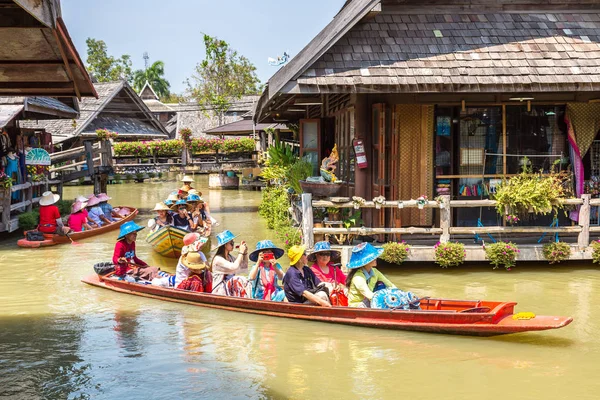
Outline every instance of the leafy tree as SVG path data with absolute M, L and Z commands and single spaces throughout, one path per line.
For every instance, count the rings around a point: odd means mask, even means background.
M 231 49 L 228 43 L 215 37 L 204 34 L 204 42 L 206 49 L 205 59 L 196 66 L 195 72 L 192 76 L 192 82 L 188 81 L 189 92 L 201 105 L 210 105 L 219 119 L 219 124 L 223 124 L 225 112 L 230 108 L 233 101 L 239 99 L 245 95 L 258 94 L 260 87 L 260 82 L 256 74 L 256 67 L 245 57 L 238 54 L 235 50 Z
M 125 79 L 131 84 L 133 79 L 131 57 L 128 55 L 122 55 L 119 59 L 108 55 L 106 43 L 102 40 L 98 40 L 91 38 L 87 38 L 86 42 L 87 46 L 87 68 L 95 77 L 100 82 L 108 82 Z
M 164 78 L 164 61 L 156 61 L 151 66 L 144 70 L 139 70 L 135 71 L 133 79 L 133 86 L 138 93 L 143 89 L 143 88 L 147 80 L 156 93 L 161 99 L 169 96 L 170 83 Z

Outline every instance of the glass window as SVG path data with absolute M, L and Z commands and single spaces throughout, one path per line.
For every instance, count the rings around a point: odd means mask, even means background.
M 303 147 L 306 149 L 318 149 L 318 122 L 314 121 L 308 122 L 303 122 Z

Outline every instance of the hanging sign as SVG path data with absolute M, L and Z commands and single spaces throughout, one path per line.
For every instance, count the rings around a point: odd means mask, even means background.
M 353 142 L 353 146 L 356 157 L 356 161 L 358 168 L 362 169 L 368 167 L 368 165 L 366 153 L 364 147 L 363 141 L 359 139 L 354 139 Z
M 49 166 L 51 165 L 51 161 L 49 153 L 45 150 L 41 148 L 34 148 L 26 153 L 25 164 L 28 165 L 36 165 Z

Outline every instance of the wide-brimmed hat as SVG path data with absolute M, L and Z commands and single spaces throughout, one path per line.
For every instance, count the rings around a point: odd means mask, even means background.
M 341 256 L 340 252 L 336 250 L 332 250 L 330 243 L 327 241 L 323 241 L 315 243 L 314 247 L 311 253 L 310 253 L 308 257 L 309 261 L 315 261 L 316 259 L 316 254 L 324 252 L 328 252 L 331 253 L 331 258 L 336 258 Z
M 187 175 L 185 175 L 181 180 L 181 182 L 188 183 L 193 183 L 194 181 L 194 180 L 191 176 Z
M 203 246 L 207 243 L 209 239 L 207 237 L 203 237 L 199 235 L 198 234 L 198 238 L 194 241 L 189 244 L 182 247 L 182 255 L 184 255 L 190 252 L 200 252 Z M 185 242 L 185 236 L 184 238 L 184 244 Z M 187 236 L 191 234 L 186 235 Z
M 193 188 L 188 191 L 188 195 L 194 194 L 200 196 L 202 196 L 202 192 L 199 191 Z
M 185 184 L 180 188 L 179 189 L 179 193 L 183 192 L 187 193 L 192 189 L 190 185 Z
M 166 211 L 170 211 L 171 209 L 164 203 L 159 203 L 161 202 L 157 203 L 152 211 L 159 211 L 163 210 Z
M 48 191 L 43 193 L 41 198 L 39 201 L 40 206 L 46 206 L 51 205 L 55 203 L 60 199 L 60 195 L 56 194 L 54 194 L 50 191 Z
M 364 266 L 368 264 L 378 258 L 383 254 L 384 250 L 383 248 L 376 247 L 366 242 L 353 247 L 349 263 L 347 265 L 347 269 L 356 269 Z
M 204 202 L 202 198 L 199 195 L 195 194 L 188 194 L 188 196 L 186 200 L 189 203 L 202 203 Z
M 304 254 L 306 249 L 306 247 L 301 245 L 293 245 L 288 251 L 288 256 L 290 260 L 290 264 L 291 266 L 296 265 Z
M 190 269 L 195 270 L 199 270 L 206 269 L 208 266 L 204 260 L 199 252 L 192 251 L 186 254 L 181 260 L 182 264 Z
M 87 203 L 87 207 L 91 207 L 99 204 L 100 202 L 100 201 L 96 196 L 92 195 L 89 199 Z
M 76 203 L 78 201 L 83 203 L 87 203 L 89 199 L 90 198 L 80 195 L 75 199 Z
M 284 254 L 284 250 L 275 246 L 270 240 L 263 240 L 258 242 L 256 246 L 256 250 L 252 252 L 249 256 L 249 260 L 256 262 L 258 258 L 260 252 L 268 250 L 272 250 L 273 253 L 276 259 L 279 259 Z
M 113 199 L 110 197 L 105 193 L 101 193 L 96 196 L 99 200 L 101 202 L 107 201 Z
M 187 246 L 193 243 L 199 239 L 200 239 L 201 235 L 200 234 L 196 232 L 191 232 L 193 233 L 189 233 L 184 236 L 183 241 L 184 245 Z
M 188 211 L 193 207 L 185 201 L 187 200 L 180 199 L 170 206 L 173 211 L 178 211 L 179 207 L 184 206 L 185 206 Z
M 216 235 L 218 241 L 216 246 L 211 249 L 214 250 L 222 246 L 231 241 L 236 237 L 231 231 L 227 230 L 226 230 Z
M 77 201 L 73 203 L 71 207 L 71 213 L 74 213 L 78 212 L 82 210 L 86 207 L 86 203 L 84 202 Z
M 142 230 L 144 227 L 138 225 L 133 221 L 129 221 L 120 226 L 120 232 L 118 237 L 117 240 L 119 240 L 123 238 L 128 234 Z

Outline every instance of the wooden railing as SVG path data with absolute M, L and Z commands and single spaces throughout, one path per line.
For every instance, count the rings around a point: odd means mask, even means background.
M 439 235 L 439 241 L 443 243 L 448 242 L 451 234 L 524 233 L 578 233 L 578 248 L 583 249 L 589 246 L 590 232 L 600 232 L 600 226 L 590 228 L 590 206 L 600 206 L 600 199 L 591 199 L 590 194 L 585 194 L 579 199 L 567 199 L 560 202 L 565 205 L 580 205 L 578 225 L 574 226 L 555 227 L 541 226 L 506 227 L 502 226 L 480 227 L 451 227 L 451 208 L 466 208 L 495 207 L 497 202 L 493 200 L 450 200 L 450 195 L 440 196 L 441 201 L 427 201 L 422 208 L 440 208 L 440 226 L 431 228 L 415 227 L 386 227 L 382 228 L 360 227 L 344 228 L 340 227 L 332 228 L 315 228 L 313 220 L 313 208 L 354 208 L 355 204 L 351 201 L 341 202 L 335 202 L 328 200 L 312 200 L 312 194 L 303 193 L 302 198 L 302 216 L 303 244 L 310 248 L 314 246 L 314 234 L 337 235 L 337 234 L 356 235 L 397 234 L 424 234 Z M 420 207 L 415 199 L 405 201 L 387 201 L 379 205 L 382 208 L 416 208 Z M 360 208 L 377 208 L 376 204 L 370 200 L 360 204 Z
M 0 213 L 1 217 L 0 222 L 0 232 L 5 231 L 12 232 L 18 228 L 18 219 L 11 216 L 11 213 L 20 209 L 24 209 L 26 211 L 31 211 L 34 205 L 39 202 L 40 197 L 33 197 L 33 187 L 44 186 L 44 190 L 48 190 L 51 186 L 55 185 L 60 186 L 63 182 L 56 180 L 51 181 L 27 182 L 22 184 L 14 185 L 8 190 L 4 190 L 2 196 L 0 196 Z M 11 204 L 12 194 L 14 193 L 21 193 L 21 201 L 17 203 Z

